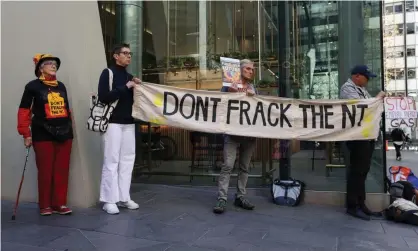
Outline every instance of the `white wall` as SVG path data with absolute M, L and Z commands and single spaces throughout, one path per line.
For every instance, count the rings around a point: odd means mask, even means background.
M 59 57 L 62 62 L 61 67 L 58 72 L 58 77 L 67 87 L 75 124 L 74 130 L 75 136 L 72 150 L 69 187 L 69 205 L 86 207 L 95 204 L 98 198 L 102 156 L 101 151 L 101 141 L 99 135 L 86 130 L 86 120 L 88 116 L 88 96 L 90 92 L 97 90 L 97 86 L 99 75 L 106 64 L 99 14 L 96 1 L 86 2 L 14 2 L 2 2 L 1 13 L 1 55 L 1 99 L 2 103 L 1 116 L 2 121 L 1 132 L 1 167 L 2 171 L 1 180 L 2 199 L 14 199 L 16 194 L 23 167 L 25 150 L 21 136 L 17 132 L 17 112 L 23 90 L 26 83 L 35 78 L 32 57 L 37 53 L 50 53 Z M 37 171 L 34 161 L 34 152 L 31 151 L 21 196 L 21 200 L 37 202 Z

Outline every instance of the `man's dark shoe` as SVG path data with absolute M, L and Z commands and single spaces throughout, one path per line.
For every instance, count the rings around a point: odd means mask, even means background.
M 351 209 L 347 209 L 347 214 L 348 214 L 357 218 L 368 221 L 370 220 L 370 216 L 369 216 L 363 212 L 360 208 L 349 208 Z
M 226 209 L 226 200 L 222 199 L 218 199 L 218 200 L 214 208 L 213 207 L 213 212 L 217 214 L 223 214 Z
M 359 207 L 361 208 L 361 209 L 366 215 L 376 217 L 383 217 L 383 216 L 382 212 L 374 212 L 369 209 L 366 205 L 363 205 Z
M 256 207 L 252 204 L 246 199 L 242 197 L 239 197 L 235 199 L 234 204 L 235 206 L 240 207 L 247 210 L 252 210 Z

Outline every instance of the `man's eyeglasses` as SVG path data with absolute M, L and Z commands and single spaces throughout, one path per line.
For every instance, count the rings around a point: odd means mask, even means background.
M 131 55 L 130 56 L 134 55 L 133 54 L 132 52 L 124 51 L 122 52 L 119 53 L 126 55 L 125 56 Z

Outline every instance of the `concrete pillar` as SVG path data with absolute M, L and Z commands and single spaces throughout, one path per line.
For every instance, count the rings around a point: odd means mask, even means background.
M 143 3 L 145 4 L 147 10 L 145 14 L 147 19 L 149 22 L 148 27 L 152 33 L 152 39 L 155 56 L 157 62 L 158 62 L 168 56 L 168 43 L 169 45 L 168 36 L 169 32 L 168 25 L 168 19 L 169 7 L 170 1 L 163 2 L 159 1 L 147 1 Z M 160 83 L 164 83 L 164 74 L 160 74 L 159 79 Z
M 278 28 L 278 47 L 279 73 L 279 97 L 292 97 L 291 91 L 290 70 L 289 66 L 290 58 L 290 26 L 289 28 L 290 20 L 290 5 L 289 1 L 280 1 L 277 3 L 278 11 L 278 24 L 276 25 Z M 280 148 L 279 171 L 279 177 L 284 180 L 288 179 L 290 175 L 291 157 L 291 140 L 280 140 Z
M 362 1 L 338 1 L 338 34 L 339 38 L 338 43 L 338 56 L 339 88 L 350 76 L 350 71 L 352 67 L 358 64 L 364 64 L 364 23 L 362 11 L 363 3 Z
M 131 63 L 127 68 L 129 72 L 135 76 L 140 77 L 142 76 L 142 48 L 143 40 L 142 42 L 143 32 L 143 1 L 122 1 L 119 5 L 120 16 L 118 20 L 119 21 L 117 25 L 119 31 L 120 41 L 130 44 L 130 48 L 133 53 Z
M 199 61 L 200 73 L 204 76 L 206 75 L 206 71 L 207 67 L 206 66 L 207 60 L 206 56 L 207 48 L 207 2 L 204 0 L 200 0 L 199 3 L 199 49 L 198 47 L 199 53 Z

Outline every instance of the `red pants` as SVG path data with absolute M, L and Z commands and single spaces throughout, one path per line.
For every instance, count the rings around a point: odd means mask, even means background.
M 67 198 L 69 167 L 72 143 L 72 139 L 61 143 L 49 141 L 33 142 L 36 159 L 36 163 L 38 170 L 38 183 L 39 205 L 40 208 L 55 207 L 66 205 Z

